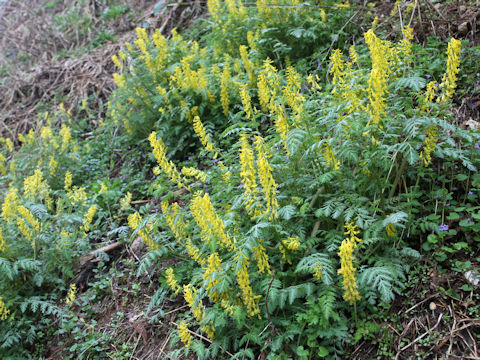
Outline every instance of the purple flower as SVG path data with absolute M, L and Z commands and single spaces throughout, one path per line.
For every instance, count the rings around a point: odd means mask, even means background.
M 190 155 L 188 158 L 189 162 L 191 159 Z
M 471 191 L 469 191 L 467 195 L 473 195 L 473 192 Z
M 471 222 L 471 218 L 468 218 L 467 221 L 469 224 Z
M 427 80 L 429 78 L 431 78 L 431 76 L 432 75 L 428 74 L 426 76 Z
M 437 87 L 440 85 L 437 83 L 435 83 L 434 86 Z
M 213 165 L 214 164 L 218 163 L 219 160 L 217 159 L 213 159 L 215 160 L 212 160 Z
M 252 141 L 254 141 L 255 138 L 253 136 L 249 139 Z
M 477 142 L 474 146 L 475 150 L 479 150 L 480 148 L 480 146 Z
M 449 228 L 450 227 L 446 224 L 443 224 L 439 226 L 439 231 L 447 231 Z
M 318 63 L 317 70 L 321 70 L 322 66 L 321 68 L 321 63 L 320 59 L 317 59 L 317 65 Z
M 448 203 L 444 205 L 447 206 L 447 207 L 451 205 L 452 204 Z
M 456 187 L 452 187 L 452 190 L 455 191 L 458 189 Z
M 480 73 L 476 73 L 476 76 L 479 77 L 480 77 Z

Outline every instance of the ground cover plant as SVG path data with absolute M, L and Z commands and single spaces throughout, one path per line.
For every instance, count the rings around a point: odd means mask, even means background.
M 0 262 L 5 277 L 0 284 L 1 352 L 6 357 L 42 355 L 43 347 L 32 345 L 39 337 L 61 337 L 62 358 L 102 358 L 113 335 L 97 331 L 91 301 L 115 292 L 108 277 L 97 276 L 83 296 L 77 292 L 81 282 L 73 279 L 77 260 L 113 238 L 130 247 L 140 239 L 146 246 L 137 270 L 138 277 L 149 277 L 151 298 L 146 317 L 152 323 L 167 321 L 163 307 L 169 299 L 185 303 L 167 323 L 174 329 L 163 346 L 169 343 L 168 357 L 293 359 L 346 358 L 353 345 L 381 331 L 368 317 L 382 313 L 405 290 L 410 269 L 424 254 L 449 267 L 448 254 L 462 252 L 469 258 L 452 264 L 460 271 L 470 271 L 474 275 L 478 257 L 479 177 L 477 171 L 480 139 L 477 131 L 458 126 L 450 108 L 461 74 L 462 42 L 454 38 L 442 43 L 444 58 L 434 64 L 427 62 L 420 46 L 413 43 L 413 29 L 405 25 L 391 41 L 382 38 L 375 19 L 353 45 L 342 34 L 358 10 L 348 3 L 326 1 L 317 6 L 294 0 L 249 3 L 208 0 L 209 18 L 201 20 L 202 30 L 165 35 L 154 29 L 136 28 L 136 39 L 111 58 L 118 70 L 113 76 L 118 88 L 110 97 L 106 117 L 92 133 L 62 107 L 39 115 L 38 124 L 29 133 L 2 140 L 1 164 L 3 197 L 1 225 Z M 121 350 L 108 355 L 128 358 L 135 350 L 125 342 Z M 78 104 L 78 113 L 90 117 L 86 104 Z M 79 317 L 71 307 L 87 305 Z M 103 265 L 111 260 L 107 254 L 99 253 Z M 160 275 L 155 287 L 149 274 Z M 148 196 L 153 200 L 136 202 L 131 200 Z M 108 276 L 121 278 L 113 267 Z M 116 321 L 121 322 L 125 315 L 119 311 Z M 475 288 L 465 283 L 465 292 Z

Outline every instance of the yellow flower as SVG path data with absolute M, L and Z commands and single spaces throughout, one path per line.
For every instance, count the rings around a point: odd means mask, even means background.
M 214 158 L 216 158 L 217 154 L 214 149 L 214 146 L 210 139 L 210 135 L 206 133 L 206 131 L 199 117 L 200 116 L 195 116 L 193 120 L 193 127 L 195 132 L 199 138 L 202 144 L 205 148 L 207 151 L 214 152 Z
M 330 57 L 330 71 L 329 71 L 333 76 L 332 80 L 332 84 L 334 87 L 332 91 L 333 93 L 337 92 L 337 85 L 339 85 L 343 82 L 343 78 L 344 62 L 342 58 L 342 54 L 341 50 L 337 49 L 334 49 Z
M 178 203 L 173 203 L 171 207 L 167 201 L 163 201 L 161 205 L 162 211 L 169 226 L 177 241 L 180 242 L 187 237 L 185 230 L 187 225 L 183 220 L 183 215 L 179 215 L 180 211 L 180 207 L 179 207 Z
M 184 346 L 188 349 L 190 347 L 193 340 L 193 338 L 188 329 L 188 326 L 189 324 L 183 321 L 178 325 L 178 328 L 179 334 L 181 341 L 186 345 Z
M 59 133 L 62 139 L 62 149 L 65 150 L 68 146 L 70 143 L 72 138 L 71 133 L 71 131 L 69 127 L 65 125 L 62 125 L 62 127 Z
M 252 118 L 252 111 L 251 98 L 248 92 L 247 87 L 244 83 L 240 83 L 239 88 L 240 86 L 240 95 L 245 114 L 246 118 L 251 120 Z
M 322 274 L 322 267 L 320 263 L 317 263 L 314 268 L 314 272 L 313 276 L 318 280 L 321 280 Z
M 251 287 L 250 283 L 250 279 L 248 271 L 249 263 L 244 254 L 240 252 L 235 259 L 239 262 L 237 274 L 237 281 L 242 293 L 242 300 L 247 309 L 247 315 L 252 316 L 258 315 L 260 319 L 260 310 L 258 304 L 258 300 L 262 297 L 259 295 L 255 296 Z
M 120 88 L 124 87 L 126 82 L 125 75 L 123 74 L 114 73 L 113 76 L 114 81 L 119 88 Z
M 445 103 L 450 100 L 455 90 L 456 86 L 457 75 L 459 71 L 459 67 L 460 61 L 459 57 L 461 49 L 461 41 L 456 39 L 452 38 L 448 44 L 447 53 L 447 69 L 442 79 L 442 83 L 440 84 L 440 88 L 443 92 L 442 96 L 436 101 Z
M 58 167 L 58 161 L 57 163 L 53 156 L 51 158 L 50 156 L 49 167 L 50 168 L 49 171 L 51 176 L 55 176 L 56 175 L 56 171 Z
M 242 170 L 240 174 L 242 179 L 242 183 L 244 188 L 245 200 L 245 207 L 247 211 L 250 216 L 255 216 L 259 215 L 258 203 L 256 206 L 255 203 L 257 200 L 257 193 L 258 195 L 256 176 L 254 160 L 254 154 L 248 139 L 248 135 L 244 133 L 240 137 L 240 162 Z
M 268 255 L 267 255 L 265 247 L 263 247 L 260 242 L 257 246 L 253 247 L 253 255 L 255 260 L 256 260 L 258 268 L 258 273 L 261 274 L 265 273 L 271 274 L 271 271 L 270 266 L 268 260 Z
M 372 30 L 369 31 L 363 35 L 370 50 L 372 61 L 372 70 L 371 70 L 368 83 L 369 83 L 368 92 L 369 102 L 368 110 L 370 114 L 370 122 L 373 122 L 375 125 L 382 126 L 381 120 L 385 113 L 386 103 L 386 97 L 388 93 L 387 86 L 387 81 L 389 73 L 389 65 L 388 58 L 390 50 L 389 46 L 376 36 Z
M 174 292 L 176 295 L 180 290 L 181 292 L 181 288 L 178 284 L 174 274 L 173 269 L 169 267 L 166 271 L 166 279 L 167 283 Z
M 246 70 L 251 84 L 255 84 L 256 82 L 254 69 L 254 65 L 253 64 L 249 59 L 247 46 L 243 45 L 240 45 L 239 49 L 241 57 L 245 70 Z
M 0 228 L 0 253 L 5 251 L 7 247 L 7 244 L 5 238 L 3 236 L 3 231 L 1 227 Z
M 266 214 L 269 214 L 269 219 L 272 220 L 278 217 L 277 211 L 278 206 L 279 207 L 276 197 L 276 191 L 277 185 L 272 175 L 272 169 L 268 163 L 266 150 L 263 138 L 259 136 L 255 136 L 255 144 L 257 152 L 257 157 L 258 175 L 263 191 L 267 205 Z
M 224 277 L 223 272 L 221 265 L 222 263 L 219 257 L 217 252 L 213 252 L 209 257 L 206 264 L 202 268 L 204 271 L 202 275 L 203 280 L 206 282 L 206 286 L 205 286 L 208 291 L 208 296 L 213 302 L 217 302 L 221 299 L 221 295 L 215 287 L 217 286 Z
M 112 59 L 113 63 L 116 65 L 118 69 L 122 70 L 123 68 L 123 64 L 122 64 L 117 56 L 118 55 L 113 55 L 111 59 Z
M 203 197 L 201 196 L 201 192 L 196 192 L 191 201 L 191 209 L 193 218 L 200 228 L 202 232 L 202 241 L 209 243 L 214 235 L 218 241 L 219 245 L 229 250 L 233 250 L 236 246 L 226 231 L 225 226 L 220 217 L 216 214 L 208 193 L 205 193 Z
M 426 137 L 423 145 L 423 149 L 420 153 L 420 159 L 422 159 L 424 163 L 425 168 L 426 167 L 430 164 L 431 160 L 431 153 L 435 150 L 436 144 L 438 141 L 438 130 L 436 126 L 437 125 L 432 125 L 427 128 L 426 133 Z
M 71 191 L 72 181 L 72 173 L 69 171 L 68 171 L 65 173 L 64 186 L 65 191 L 69 192 Z
M 120 200 L 120 204 L 121 210 L 125 211 L 129 209 L 130 208 L 130 204 L 132 200 L 132 195 L 130 192 L 126 192 L 128 193 Z
M 351 304 L 355 303 L 360 297 L 355 277 L 355 269 L 353 265 L 354 259 L 353 252 L 356 247 L 356 243 L 362 241 L 356 236 L 360 232 L 357 227 L 353 222 L 347 222 L 345 225 L 346 230 L 344 234 L 349 236 L 342 241 L 338 254 L 341 260 L 341 267 L 337 273 L 343 276 L 343 284 L 345 292 L 344 299 Z
M 138 229 L 143 220 L 139 213 L 135 211 L 135 213 L 130 214 L 127 219 L 129 226 L 132 230 L 137 230 L 137 232 L 140 237 L 146 243 L 150 250 L 154 250 L 158 248 L 158 247 L 153 240 L 149 234 L 149 232 L 142 228 L 143 229 Z
M 181 172 L 184 176 L 196 178 L 196 179 L 201 181 L 201 182 L 205 183 L 207 179 L 207 175 L 203 171 L 196 169 L 192 167 L 183 167 L 181 171 Z
M 422 106 L 422 110 L 427 111 L 429 111 L 429 103 L 432 103 L 434 99 L 436 90 L 436 82 L 434 81 L 432 81 L 427 84 L 427 89 L 425 93 L 424 101 Z
M 7 147 L 10 152 L 13 152 L 14 148 L 14 145 L 11 139 L 10 138 L 6 138 L 6 143 Z
M 5 221 L 8 223 L 14 220 L 16 215 L 18 203 L 18 189 L 12 186 L 9 189 L 2 205 L 2 215 Z
M 10 312 L 6 307 L 4 301 L 3 303 L 3 299 L 0 295 L 0 320 L 6 320 L 8 315 Z
M 340 167 L 340 163 L 341 162 L 336 159 L 336 154 L 332 149 L 332 147 L 328 141 L 329 139 L 325 140 L 322 145 L 321 151 L 325 159 L 327 167 L 329 167 L 333 170 L 338 170 Z
M 88 210 L 84 217 L 83 222 L 83 226 L 86 233 L 88 230 L 89 232 L 91 223 L 97 211 L 97 207 L 96 205 L 92 205 Z
M 291 237 L 286 240 L 283 240 L 280 246 L 280 251 L 282 254 L 282 260 L 284 263 L 287 262 L 291 264 L 291 261 L 289 257 L 287 257 L 287 250 L 294 251 L 298 250 L 299 249 L 301 244 L 298 237 L 292 238 L 294 237 Z
M 70 287 L 68 294 L 66 298 L 66 303 L 70 308 L 73 304 L 76 296 L 76 291 L 77 289 L 75 284 L 71 284 Z
M 177 183 L 178 188 L 184 188 L 183 180 L 181 176 L 173 162 L 167 160 L 166 153 L 166 148 L 161 138 L 157 138 L 156 132 L 152 132 L 149 137 L 150 143 L 153 149 L 153 153 L 158 163 L 164 172 L 165 172 L 172 182 Z
M 36 169 L 33 175 L 24 179 L 24 195 L 25 195 L 27 199 L 34 199 L 44 188 L 46 184 L 44 184 L 42 171 L 38 169 Z
M 353 63 L 357 63 L 358 61 L 358 55 L 355 49 L 355 46 L 353 45 L 352 44 L 349 48 L 349 52 L 350 62 Z

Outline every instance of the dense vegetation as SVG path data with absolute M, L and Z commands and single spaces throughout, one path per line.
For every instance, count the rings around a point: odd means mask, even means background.
M 73 358 L 102 358 L 107 335 L 81 330 L 85 321 L 70 310 L 79 299 L 74 279 L 78 258 L 112 239 L 129 243 L 139 237 L 148 246 L 137 273 L 161 273 L 160 286 L 150 300 L 150 321 L 161 320 L 163 299 L 181 297 L 188 306 L 174 325 L 171 356 L 193 353 L 200 359 L 227 358 L 305 359 L 342 358 L 347 347 L 370 333 L 368 317 L 386 307 L 404 288 L 411 267 L 425 252 L 444 262 L 450 252 L 478 248 L 480 225 L 479 133 L 458 126 L 449 108 L 461 75 L 461 41 L 453 39 L 435 51 L 442 60 L 431 62 L 426 49 L 412 42 L 414 30 L 405 25 L 392 41 L 383 40 L 376 30 L 377 18 L 353 46 L 345 34 L 359 31 L 348 24 L 356 10 L 345 4 L 326 0 L 318 7 L 297 0 L 257 1 L 256 6 L 243 6 L 241 2 L 208 0 L 209 17 L 181 35 L 175 29 L 170 36 L 138 27 L 136 40 L 112 58 L 119 71 L 113 75 L 118 88 L 110 97 L 106 114 L 96 129 L 89 129 L 93 115 L 87 99 L 78 105 L 75 117 L 61 106 L 39 114 L 37 125 L 17 139 L 3 138 L 0 160 L 2 203 L 0 223 L 0 344 L 2 358 L 42 356 L 41 338 L 65 333 L 66 356 Z M 149 196 L 153 200 L 138 210 L 131 201 Z M 174 266 L 163 267 L 164 259 L 175 259 Z M 99 253 L 106 263 L 109 255 Z

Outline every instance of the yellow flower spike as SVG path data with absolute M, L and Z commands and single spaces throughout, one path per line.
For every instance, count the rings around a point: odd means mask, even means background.
M 64 186 L 65 191 L 69 192 L 71 191 L 72 181 L 72 173 L 69 171 L 68 171 L 65 173 Z
M 18 189 L 12 186 L 9 189 L 2 205 L 2 216 L 7 223 L 11 222 L 15 219 L 17 211 L 18 203 Z
M 52 138 L 52 132 L 51 128 L 47 126 L 43 126 L 40 131 L 40 137 L 45 140 Z
M 271 274 L 271 271 L 265 247 L 259 243 L 257 246 L 253 247 L 253 255 L 255 260 L 256 260 L 258 268 L 258 273 L 261 274 L 266 273 Z
M 221 299 L 222 295 L 217 290 L 213 290 L 223 278 L 222 274 L 223 270 L 221 266 L 222 262 L 219 257 L 217 252 L 213 252 L 209 257 L 206 262 L 206 263 L 202 268 L 204 271 L 202 275 L 203 280 L 206 282 L 206 288 L 208 291 L 208 295 L 211 300 L 216 303 Z
M 205 183 L 207 179 L 207 175 L 203 171 L 196 169 L 192 167 L 183 167 L 181 171 L 181 172 L 184 176 L 191 177 L 192 177 L 204 183 Z
M 427 128 L 426 133 L 426 138 L 423 145 L 423 149 L 420 153 L 420 159 L 422 159 L 424 163 L 425 168 L 426 167 L 430 164 L 431 160 L 431 153 L 434 152 L 436 145 L 438 141 L 438 129 L 436 125 L 432 125 Z
M 71 284 L 70 287 L 69 291 L 65 300 L 68 307 L 72 307 L 73 304 L 76 296 L 76 291 L 77 289 L 75 284 Z
M 163 142 L 160 138 L 157 138 L 156 132 L 152 132 L 149 137 L 150 144 L 153 149 L 153 153 L 157 161 L 161 168 L 167 175 L 173 183 L 177 183 L 179 189 L 184 187 L 183 180 L 181 176 L 174 163 L 168 160 L 166 156 L 166 148 Z
M 120 88 L 124 87 L 126 82 L 125 75 L 123 74 L 114 73 L 113 76 L 114 81 L 119 88 Z
M 242 179 L 241 180 L 244 189 L 245 199 L 245 208 L 250 216 L 256 217 L 260 212 L 258 205 L 253 206 L 257 200 L 258 193 L 253 150 L 249 142 L 247 133 L 240 136 L 240 163 L 242 169 L 240 173 Z
M 460 61 L 459 57 L 461 50 L 461 41 L 456 39 L 452 38 L 448 44 L 447 53 L 447 68 L 440 85 L 440 89 L 443 93 L 441 97 L 436 101 L 446 103 L 451 99 L 456 87 L 457 75 L 459 71 L 459 67 Z
M 174 292 L 176 296 L 177 293 L 181 291 L 181 287 L 178 284 L 174 274 L 173 269 L 169 267 L 166 271 L 166 279 L 167 283 Z
M 250 84 L 255 84 L 256 82 L 254 67 L 253 63 L 250 60 L 248 54 L 248 50 L 247 46 L 243 45 L 240 45 L 239 49 L 242 61 L 249 78 Z
M 262 111 L 266 113 L 268 112 L 268 108 L 270 101 L 270 93 L 268 85 L 268 83 L 266 75 L 263 70 L 261 71 L 258 77 L 257 81 L 258 95 Z
M 332 147 L 329 142 L 330 138 L 328 138 L 322 145 L 321 151 L 323 156 L 325 159 L 327 167 L 331 168 L 333 170 L 338 170 L 340 167 L 340 163 L 341 162 L 336 159 L 336 154 L 332 149 Z
M 215 152 L 214 146 L 210 139 L 210 135 L 206 133 L 206 131 L 199 117 L 200 116 L 195 116 L 193 120 L 193 127 L 195 132 L 199 138 L 202 144 L 205 148 L 206 150 L 211 152 L 214 153 L 214 159 L 218 156 L 216 150 Z
M 14 145 L 11 139 L 10 138 L 6 138 L 6 143 L 7 147 L 10 152 L 13 152 L 14 148 Z
M 205 193 L 202 197 L 201 192 L 196 192 L 191 201 L 191 209 L 193 218 L 202 231 L 202 241 L 210 242 L 212 235 L 217 238 L 219 245 L 229 250 L 233 250 L 236 246 L 226 231 L 225 226 L 220 217 L 216 214 L 208 193 Z
M 400 46 L 400 51 L 403 55 L 407 64 L 409 64 L 411 61 L 412 52 L 411 47 L 411 41 L 413 38 L 413 28 L 409 27 L 410 26 L 405 26 L 402 30 L 403 38 L 400 43 L 399 48 Z
M 350 62 L 353 63 L 357 63 L 358 61 L 358 55 L 355 49 L 355 46 L 353 45 L 352 44 L 349 48 L 349 52 Z
M 219 16 L 221 5 L 220 0 L 207 0 L 207 7 L 211 17 L 216 21 L 219 21 Z
M 120 200 L 120 206 L 122 211 L 124 211 L 129 210 L 132 199 L 132 195 L 130 192 L 126 192 L 128 193 Z
M 287 250 L 291 251 L 295 251 L 299 249 L 301 244 L 298 237 L 292 238 L 294 237 L 291 237 L 286 240 L 283 240 L 279 248 L 281 253 L 282 253 L 282 259 L 283 263 L 287 263 L 291 264 L 291 261 L 289 257 L 287 257 Z
M 185 345 L 185 348 L 190 348 L 193 338 L 188 329 L 188 323 L 184 321 L 183 321 L 179 323 L 177 329 L 178 327 L 179 336 L 181 340 Z
M 49 172 L 51 176 L 55 176 L 58 168 L 58 161 L 57 163 L 53 156 L 51 158 L 50 156 L 49 167 Z
M 144 229 L 139 229 L 137 232 L 139 236 L 147 245 L 150 250 L 153 250 L 158 249 L 158 246 L 156 245 L 151 237 L 148 232 Z M 129 226 L 132 230 L 137 230 L 140 225 L 143 222 L 142 218 L 138 212 L 137 212 L 130 214 L 127 219 Z
M 17 211 L 24 218 L 17 217 L 17 223 L 20 221 L 19 227 L 24 236 L 31 240 L 33 234 L 40 232 L 40 228 L 41 226 L 38 220 L 36 220 L 33 214 L 30 210 L 23 206 L 18 206 Z M 29 224 L 31 228 L 26 227 L 23 218 Z
M 390 48 L 376 36 L 372 30 L 369 31 L 363 35 L 370 50 L 372 61 L 372 69 L 370 73 L 369 80 L 368 94 L 369 100 L 368 111 L 370 115 L 370 122 L 378 126 L 382 127 L 382 118 L 385 113 L 386 103 L 386 98 L 388 94 L 387 85 L 387 81 L 389 73 L 389 64 L 387 54 Z
M 341 260 L 341 267 L 338 271 L 338 274 L 343 276 L 343 284 L 345 292 L 344 299 L 351 304 L 353 304 L 360 299 L 355 277 L 355 272 L 356 270 L 353 265 L 354 259 L 353 252 L 357 245 L 356 244 L 362 240 L 356 236 L 360 233 L 355 223 L 351 222 L 347 222 L 345 225 L 345 233 L 348 237 L 342 241 L 338 254 Z
M 248 271 L 249 266 L 249 262 L 243 254 L 238 254 L 236 259 L 240 264 L 238 267 L 239 269 L 237 273 L 237 281 L 242 293 L 242 300 L 247 309 L 247 314 L 251 317 L 257 315 L 260 319 L 260 310 L 258 304 L 258 300 L 262 297 L 259 295 L 255 296 L 251 287 L 250 279 Z
M 95 215 L 97 211 L 97 207 L 96 205 L 92 205 L 88 210 L 84 217 L 83 222 L 83 227 L 85 232 L 87 232 L 90 230 L 90 226 Z
M 290 153 L 287 146 L 286 140 L 289 133 L 290 129 L 284 107 L 282 105 L 276 104 L 277 105 L 273 105 L 273 111 L 275 122 L 276 131 L 278 132 L 284 144 L 285 149 L 287 153 L 287 155 L 290 155 Z
M 6 320 L 10 312 L 6 307 L 2 297 L 0 295 L 0 319 L 1 321 Z
M 122 64 L 117 56 L 118 55 L 113 55 L 111 58 L 113 62 L 116 66 L 118 69 L 122 70 L 123 68 L 123 64 Z
M 27 199 L 33 199 L 42 192 L 44 192 L 46 185 L 43 180 L 43 174 L 41 170 L 37 169 L 36 169 L 33 175 L 24 179 L 24 195 L 25 195 Z
M 5 251 L 7 248 L 7 244 L 5 238 L 3 236 L 3 230 L 0 226 L 0 253 Z
M 277 210 L 279 206 L 276 197 L 276 191 L 277 185 L 272 175 L 272 169 L 269 164 L 267 158 L 268 158 L 266 149 L 263 138 L 259 136 L 255 136 L 255 145 L 257 152 L 257 156 L 258 176 L 263 190 L 264 196 L 267 206 L 266 214 L 270 215 L 269 216 L 269 220 L 275 220 L 278 216 Z
M 313 273 L 314 278 L 315 278 L 320 281 L 322 277 L 322 267 L 320 263 L 317 263 L 314 267 L 314 275 Z
M 252 120 L 252 111 L 253 113 L 251 102 L 251 98 L 247 89 L 247 87 L 244 83 L 240 83 L 239 88 L 240 86 L 240 95 L 245 114 L 246 118 Z
M 343 73 L 345 65 L 343 60 L 342 58 L 342 54 L 341 50 L 337 49 L 334 49 L 330 57 L 330 68 L 329 73 L 333 75 L 332 82 L 333 87 L 334 85 L 332 92 L 335 93 L 337 92 L 337 85 L 340 85 L 343 81 Z

